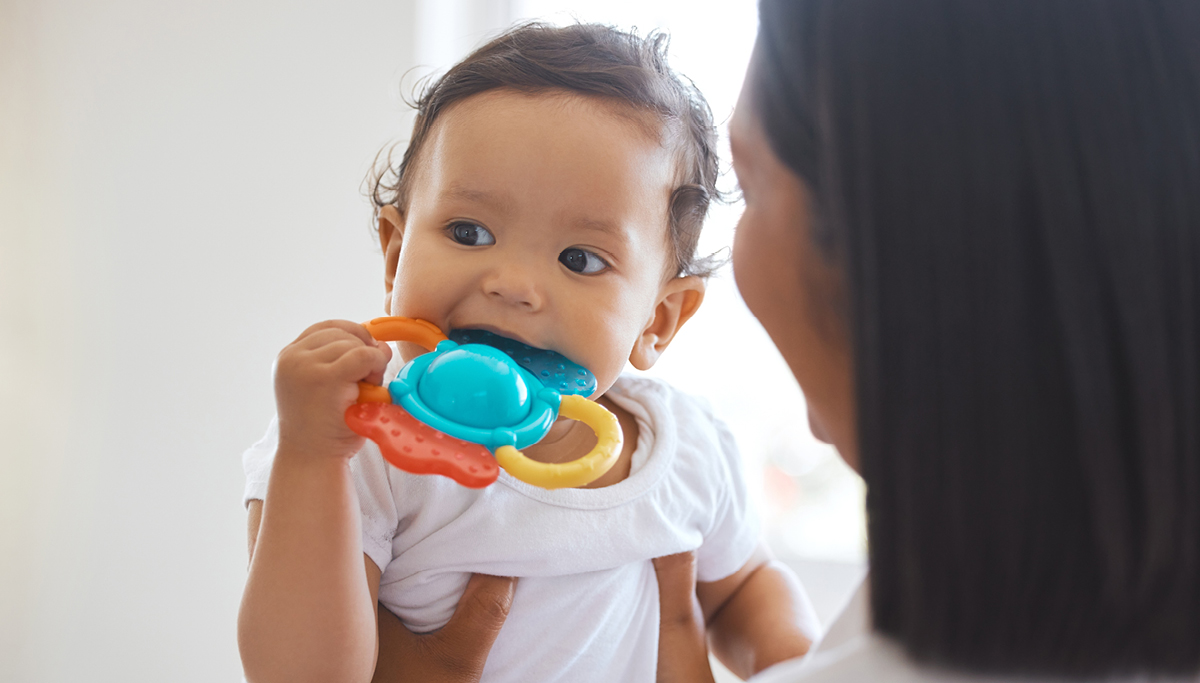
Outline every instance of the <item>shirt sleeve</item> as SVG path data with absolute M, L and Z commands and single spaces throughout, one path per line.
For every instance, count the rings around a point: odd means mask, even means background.
M 399 515 L 390 478 L 390 468 L 372 442 L 368 441 L 351 461 L 351 471 L 355 484 L 361 512 L 362 538 L 363 550 L 381 571 L 385 570 L 393 557 L 393 540 L 399 524 Z
M 749 499 L 741 456 L 732 433 L 722 421 L 710 416 L 716 434 L 717 452 L 714 459 L 719 463 L 711 469 L 718 492 L 711 526 L 696 554 L 697 580 L 704 582 L 716 581 L 727 577 L 740 569 L 750 558 L 761 539 L 760 521 L 756 510 Z
M 246 479 L 244 493 L 243 502 L 247 507 L 251 500 L 262 500 L 265 496 L 271 468 L 278 445 L 278 419 L 273 417 L 266 433 L 260 440 L 244 452 L 242 458 L 244 474 Z

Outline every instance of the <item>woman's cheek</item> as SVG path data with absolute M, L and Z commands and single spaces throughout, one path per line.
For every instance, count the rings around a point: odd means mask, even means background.
M 756 212 L 748 206 L 737 225 L 732 254 L 732 261 L 736 285 L 743 299 L 757 317 L 761 308 L 758 304 L 766 286 L 767 274 L 770 270 L 758 252 L 762 247 L 762 240 L 757 237 Z
M 810 430 L 815 438 L 822 443 L 831 444 L 833 443 L 824 426 L 822 421 L 814 411 L 811 403 L 807 403 L 807 413 Z

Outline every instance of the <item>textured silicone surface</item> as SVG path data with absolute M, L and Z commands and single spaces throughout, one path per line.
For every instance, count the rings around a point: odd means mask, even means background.
M 589 370 L 554 351 L 539 349 L 485 330 L 462 329 L 450 331 L 449 338 L 459 344 L 483 344 L 499 349 L 541 381 L 545 387 L 553 389 L 562 395 L 572 395 L 589 396 L 596 390 L 596 378 Z
M 483 488 L 494 482 L 499 475 L 499 467 L 491 454 L 485 447 L 454 438 L 418 421 L 401 408 L 389 403 L 359 403 L 349 407 L 344 416 L 347 425 L 355 432 L 374 441 L 387 461 L 400 469 L 417 474 L 442 474 L 469 488 Z
M 418 356 L 404 366 L 388 387 L 392 403 L 400 406 L 419 421 L 458 439 L 483 445 L 493 451 L 504 444 L 524 448 L 541 440 L 557 418 L 561 394 L 545 388 L 535 376 L 496 348 L 479 344 L 459 345 L 450 339 L 439 343 L 435 352 Z M 451 405 L 451 399 L 447 398 L 438 405 L 429 405 L 424 390 L 428 376 L 427 370 L 442 359 L 460 351 L 470 352 L 460 360 L 478 360 L 486 355 L 522 377 L 528 401 L 525 407 L 511 412 L 525 416 L 516 423 L 494 422 L 481 427 L 485 419 L 476 419 L 465 422 L 441 411 L 449 405 L 452 413 L 459 413 L 459 407 Z M 441 383 L 446 391 L 468 389 L 478 380 L 465 380 L 461 382 Z M 493 410 L 488 408 L 478 418 L 494 418 L 509 411 L 504 408 Z M 504 397 L 493 395 L 467 400 L 465 404 L 483 405 L 486 401 Z

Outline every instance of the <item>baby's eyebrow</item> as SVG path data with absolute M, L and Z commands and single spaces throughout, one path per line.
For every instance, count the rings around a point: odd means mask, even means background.
M 473 188 L 458 184 L 453 184 L 443 192 L 446 197 L 473 203 L 486 205 L 500 210 L 507 211 L 511 210 L 512 204 L 511 198 L 506 195 L 500 195 L 490 192 Z
M 511 197 L 506 194 L 500 194 L 455 183 L 449 186 L 443 193 L 444 197 L 465 202 L 484 205 L 502 212 L 513 212 L 514 203 Z M 598 218 L 586 216 L 572 217 L 568 222 L 571 226 L 579 229 L 597 232 L 619 238 L 625 236 L 625 230 L 619 223 L 605 218 Z
M 599 232 L 613 236 L 619 237 L 623 235 L 624 231 L 618 224 L 606 219 L 599 219 L 587 217 L 581 217 L 573 220 L 571 224 L 581 229 Z

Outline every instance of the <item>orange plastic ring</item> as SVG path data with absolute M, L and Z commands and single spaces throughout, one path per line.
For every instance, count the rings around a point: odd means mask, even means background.
M 400 341 L 416 343 L 429 351 L 435 350 L 436 346 L 447 338 L 436 325 L 424 320 L 397 316 L 387 316 L 373 319 L 363 325 L 374 339 L 381 341 Z M 391 397 L 386 387 L 360 382 L 357 403 L 391 403 Z
M 380 341 L 403 341 L 416 343 L 429 351 L 434 351 L 438 343 L 448 339 L 436 325 L 424 320 L 395 316 L 375 318 L 363 325 L 373 337 Z

